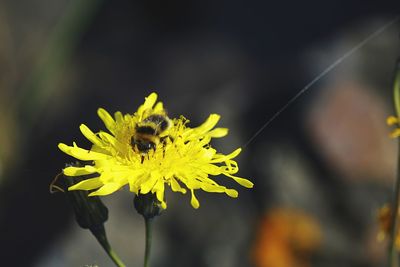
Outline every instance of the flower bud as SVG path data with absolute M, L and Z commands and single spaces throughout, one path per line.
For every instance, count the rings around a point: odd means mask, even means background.
M 139 194 L 135 195 L 134 200 L 134 206 L 138 213 L 142 215 L 145 219 L 150 219 L 156 216 L 160 215 L 163 209 L 161 206 L 161 202 L 157 199 L 156 195 L 151 193 L 146 193 L 148 194 Z
M 104 223 L 108 220 L 108 211 L 107 207 L 103 204 L 99 197 L 95 196 L 88 197 L 89 192 L 84 190 L 78 190 L 68 191 L 69 187 L 83 180 L 89 178 L 86 176 L 77 176 L 73 177 L 62 175 L 62 179 L 63 187 L 75 214 L 76 220 L 80 227 L 87 229 L 94 230 L 102 227 Z M 70 164 L 75 167 L 80 164 Z

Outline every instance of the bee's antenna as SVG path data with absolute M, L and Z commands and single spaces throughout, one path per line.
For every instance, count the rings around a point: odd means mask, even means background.
M 400 15 L 397 16 L 372 33 L 363 40 L 359 42 L 359 43 L 349 50 L 335 61 L 316 76 L 296 94 L 283 106 L 274 114 L 260 127 L 258 131 L 254 133 L 250 139 L 242 146 L 242 150 L 249 145 L 267 126 L 271 123 L 283 112 L 297 100 L 301 95 L 305 93 L 318 81 L 323 78 L 334 69 L 341 63 L 346 59 L 363 47 L 373 39 L 379 35 L 395 23 L 400 19 Z

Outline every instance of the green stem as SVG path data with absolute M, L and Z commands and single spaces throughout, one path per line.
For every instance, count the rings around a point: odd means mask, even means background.
M 389 267 L 399 267 L 399 259 L 397 250 L 396 245 L 396 238 L 398 231 L 399 218 L 400 196 L 400 143 L 399 141 L 398 153 L 397 172 L 397 176 L 395 184 L 394 196 L 393 201 L 392 207 L 393 207 L 392 211 L 391 224 L 391 235 L 389 249 Z M 393 85 L 394 99 L 395 108 L 397 117 L 400 118 L 400 60 L 397 63 L 394 81 Z M 400 122 L 398 126 L 400 127 Z
M 116 265 L 116 266 L 121 267 L 126 267 L 125 265 L 118 256 L 112 249 L 108 250 L 107 249 L 107 253 L 112 260 Z
M 104 227 L 103 225 L 95 229 L 90 229 L 93 234 L 104 249 L 105 250 L 107 254 L 115 264 L 118 267 L 126 267 L 125 265 L 114 251 L 113 251 L 111 246 L 110 245 L 106 236 Z
M 144 267 L 149 267 L 150 256 L 150 252 L 152 243 L 152 218 L 145 218 L 146 237 L 145 253 L 144 262 Z
M 395 71 L 395 75 L 393 85 L 393 89 L 394 95 L 393 93 L 394 99 L 395 109 L 397 117 L 399 117 L 400 115 L 400 58 L 397 62 Z

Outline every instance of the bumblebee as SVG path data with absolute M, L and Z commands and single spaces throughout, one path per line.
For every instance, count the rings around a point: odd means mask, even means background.
M 154 150 L 159 143 L 165 140 L 166 136 L 163 137 L 159 136 L 166 131 L 172 124 L 170 119 L 166 115 L 160 114 L 154 114 L 147 117 L 142 121 L 137 124 L 135 128 L 135 133 L 131 139 L 131 145 L 134 150 L 144 154 L 148 153 L 149 150 L 152 149 Z

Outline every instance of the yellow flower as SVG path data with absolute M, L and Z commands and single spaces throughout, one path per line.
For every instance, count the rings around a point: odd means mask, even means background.
M 125 185 L 129 185 L 130 191 L 136 194 L 154 193 L 165 210 L 166 204 L 164 197 L 165 185 L 170 186 L 173 191 L 185 194 L 188 189 L 191 193 L 191 205 L 195 208 L 199 208 L 199 203 L 194 193 L 197 188 L 208 192 L 225 193 L 231 197 L 237 198 L 238 194 L 236 190 L 227 188 L 218 184 L 208 176 L 224 175 L 231 178 L 244 187 L 253 188 L 253 183 L 246 179 L 235 176 L 239 169 L 237 162 L 233 159 L 241 152 L 240 148 L 227 155 L 219 153 L 210 145 L 211 139 L 225 136 L 229 130 L 225 128 L 214 128 L 221 116 L 212 113 L 203 124 L 195 128 L 187 127 L 189 121 L 182 116 L 177 119 L 168 119 L 170 126 L 160 133 L 158 140 L 154 140 L 153 147 L 147 151 L 140 150 L 132 140 L 137 133 L 137 126 L 146 123 L 146 118 L 157 116 L 167 116 L 162 102 L 157 102 L 157 94 L 152 92 L 133 115 L 116 112 L 114 118 L 103 108 L 98 109 L 98 114 L 110 133 L 102 131 L 94 134 L 84 123 L 80 127 L 81 132 L 94 145 L 89 150 L 78 147 L 75 142 L 70 146 L 61 143 L 57 146 L 65 153 L 79 160 L 92 162 L 82 167 L 67 167 L 62 172 L 67 176 L 79 176 L 91 174 L 99 174 L 94 178 L 90 178 L 68 188 L 71 190 L 95 190 L 89 196 L 107 195 L 115 192 Z
M 399 118 L 398 118 L 394 116 L 389 116 L 386 121 L 387 125 L 392 126 L 392 125 L 396 125 L 399 126 Z M 396 128 L 390 133 L 390 137 L 392 138 L 396 138 L 400 136 L 400 128 Z

